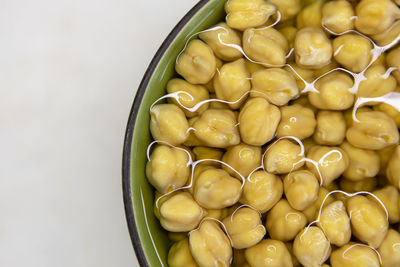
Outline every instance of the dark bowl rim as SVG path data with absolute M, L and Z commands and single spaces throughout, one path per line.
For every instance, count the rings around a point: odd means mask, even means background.
M 141 102 L 149 82 L 159 62 L 162 58 L 166 51 L 177 35 L 187 23 L 209 0 L 200 0 L 177 24 L 168 35 L 152 59 L 143 77 L 139 86 L 131 108 L 127 124 L 124 141 L 122 163 L 122 180 L 123 200 L 124 202 L 126 219 L 132 243 L 140 266 L 146 267 L 150 266 L 147 262 L 143 248 L 141 244 L 134 216 L 130 178 L 131 174 L 130 164 L 131 156 L 131 147 L 135 124 Z

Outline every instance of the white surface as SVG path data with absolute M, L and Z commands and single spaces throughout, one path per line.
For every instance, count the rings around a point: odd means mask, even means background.
M 197 1 L 193 0 L 108 0 L 104 1 L 92 0 L 1 0 L 0 5 L 0 192 L 0 266 L 62 267 L 138 266 L 130 241 L 124 215 L 121 187 L 121 159 L 124 130 L 135 91 L 150 60 L 170 30 Z

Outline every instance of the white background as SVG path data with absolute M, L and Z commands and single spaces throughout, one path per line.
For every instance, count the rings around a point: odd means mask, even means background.
M 150 60 L 168 33 L 179 20 L 197 1 L 189 0 L 0 0 L 0 266 L 67 267 L 138 266 L 130 240 L 124 216 L 121 187 L 121 156 L 125 126 L 136 89 Z

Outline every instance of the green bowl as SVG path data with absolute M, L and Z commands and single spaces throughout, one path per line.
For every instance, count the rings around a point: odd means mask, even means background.
M 161 96 L 165 94 L 165 86 L 170 79 L 175 76 L 174 65 L 176 57 L 183 48 L 190 36 L 215 24 L 223 19 L 225 0 L 202 0 L 187 13 L 167 37 L 153 58 L 142 80 L 137 92 L 128 121 L 124 143 L 123 158 L 123 190 L 126 216 L 132 242 L 139 262 L 141 266 L 167 266 L 167 256 L 170 243 L 167 237 L 167 232 L 163 230 L 153 212 L 154 190 L 145 177 L 146 151 L 151 139 L 149 128 L 149 112 L 151 104 Z

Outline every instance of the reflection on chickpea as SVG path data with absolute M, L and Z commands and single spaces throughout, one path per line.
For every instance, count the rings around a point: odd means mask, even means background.
M 378 251 L 381 257 L 382 261 L 382 266 L 385 267 L 393 267 L 400 266 L 400 233 L 393 229 L 389 229 L 387 234 L 381 245 L 378 249 Z
M 370 246 L 374 248 L 378 248 L 382 242 L 386 235 L 388 228 L 388 223 L 387 218 L 382 206 L 378 205 L 373 201 L 364 196 L 358 195 L 351 198 L 347 201 L 347 210 L 349 214 L 352 228 L 353 235 L 361 241 L 366 243 Z
M 296 25 L 298 29 L 299 29 L 312 26 L 313 27 L 321 27 L 321 21 L 322 17 L 321 8 L 324 1 L 320 0 L 311 0 L 313 1 L 309 1 L 309 5 L 303 8 L 299 13 L 296 19 Z
M 264 159 L 264 167 L 268 173 L 279 174 L 289 173 L 291 171 L 298 169 L 304 165 L 304 161 L 302 161 L 304 157 L 304 151 L 302 155 L 302 151 L 301 146 L 292 142 L 287 139 L 283 139 L 271 144 L 266 153 Z
M 246 178 L 251 172 L 261 165 L 261 147 L 252 146 L 241 143 L 241 144 L 234 146 L 229 147 L 226 152 L 222 158 L 222 160 Z M 223 164 L 223 169 L 225 169 L 230 175 L 234 176 L 238 176 L 236 172 L 235 172 L 230 168 L 224 165 Z
M 315 132 L 313 137 L 316 143 L 324 145 L 340 145 L 343 141 L 345 137 L 346 129 L 346 125 L 344 117 L 341 112 L 333 111 L 319 111 L 317 115 L 317 124 Z
M 303 107 L 299 104 L 293 104 L 295 105 L 281 107 L 281 113 L 282 117 L 281 121 L 278 126 L 276 134 L 278 138 L 286 136 L 291 136 L 296 137 L 300 139 L 304 139 L 312 135 L 314 131 L 316 124 L 314 113 L 311 109 Z
M 202 223 L 199 229 L 191 232 L 189 237 L 189 241 L 190 249 L 195 260 L 197 264 L 201 267 L 208 267 L 229 266 L 230 262 L 232 258 L 232 248 L 229 239 L 221 229 L 217 222 L 208 220 Z
M 244 142 L 250 145 L 259 146 L 263 145 L 269 141 L 273 138 L 278 125 L 281 118 L 281 113 L 279 108 L 269 103 L 266 99 L 262 98 L 251 98 L 246 101 L 239 114 L 239 128 L 241 137 Z
M 254 208 L 258 210 L 262 213 L 264 213 L 271 209 L 279 200 L 282 196 L 283 190 L 283 184 L 281 178 L 275 175 L 266 172 L 262 170 L 255 172 L 247 179 L 243 188 L 243 192 L 240 201 L 241 203 L 249 205 Z
M 394 152 L 388 162 L 386 170 L 386 175 L 389 181 L 395 186 L 399 189 L 400 189 L 400 147 L 398 144 Z
M 373 191 L 372 193 L 381 200 L 387 210 L 389 214 L 389 221 L 391 224 L 398 223 L 400 220 L 400 215 L 399 202 L 400 198 L 399 197 L 399 193 L 397 188 L 391 185 L 389 185 L 377 190 Z M 371 200 L 376 201 L 376 199 L 371 196 L 368 196 Z
M 174 104 L 159 104 L 154 106 L 150 111 L 150 115 L 151 119 L 150 124 L 150 130 L 152 135 L 155 140 L 162 141 L 166 142 L 172 145 L 177 145 L 181 144 L 187 140 L 189 134 L 188 130 L 189 128 L 189 124 L 187 120 L 183 111 L 179 107 Z
M 269 27 L 270 28 L 263 28 L 257 29 L 251 28 L 246 30 L 243 34 L 243 39 L 242 43 L 245 54 L 251 59 L 267 66 L 281 66 L 286 63 L 286 56 L 289 51 L 288 43 L 286 39 L 280 32 L 273 28 Z
M 190 41 L 185 50 L 180 55 L 177 59 L 175 67 L 176 72 L 182 76 L 189 82 L 193 84 L 205 84 L 211 80 L 216 70 L 216 59 L 211 48 L 206 44 L 200 40 L 196 39 L 191 41 Z
M 334 199 L 332 195 L 330 195 L 326 198 L 329 192 L 326 188 L 322 187 L 321 186 L 318 192 L 318 197 L 316 201 L 310 205 L 307 209 L 303 210 L 304 215 L 307 217 L 308 222 L 311 222 L 317 219 L 322 204 L 325 198 L 324 206 L 328 205 L 334 201 Z
M 320 28 L 314 27 L 307 27 L 303 28 L 297 32 L 296 37 L 294 44 L 296 62 L 299 66 L 307 68 L 317 69 L 329 64 L 331 60 L 332 54 L 332 46 L 331 42 L 326 35 Z
M 291 207 L 286 199 L 282 199 L 268 212 L 266 222 L 266 227 L 269 234 L 272 239 L 280 240 L 284 242 L 292 240 L 298 233 L 306 224 L 307 220 L 305 216 L 302 212 L 296 210 Z
M 366 80 L 364 80 L 360 83 L 357 94 L 358 97 L 379 97 L 388 94 L 396 89 L 396 79 L 391 75 L 387 75 L 386 67 L 383 65 L 374 65 L 369 68 L 365 73 Z
M 262 97 L 267 99 L 271 103 L 278 106 L 281 106 L 286 104 L 293 98 L 298 95 L 298 87 L 295 79 L 291 73 L 283 69 L 275 68 L 270 68 L 257 71 L 252 74 L 252 90 L 250 94 L 253 97 Z
M 327 2 L 323 5 L 322 10 L 322 24 L 331 31 L 338 33 L 342 33 L 346 31 L 352 30 L 354 27 L 353 17 L 356 16 L 352 6 L 348 1 L 344 0 L 333 1 Z
M 378 256 L 376 252 L 372 249 L 364 245 L 351 242 L 342 247 L 337 249 L 332 252 L 330 260 L 332 267 L 347 267 L 360 266 L 379 267 L 380 265 Z
M 301 5 L 300 0 L 269 0 L 268 2 L 276 6 L 281 15 L 281 21 L 285 21 L 289 19 L 294 18 L 300 10 L 301 9 Z
M 251 87 L 250 79 L 250 74 L 245 65 L 245 60 L 242 58 L 232 62 L 224 64 L 214 78 L 214 86 L 217 98 L 223 100 L 236 103 L 229 104 L 232 109 L 238 109 L 245 100 L 245 96 Z
M 251 267 L 263 267 L 267 266 L 276 267 L 291 267 L 293 266 L 291 258 L 290 253 L 283 242 L 277 240 L 269 239 L 265 239 L 258 244 L 252 247 L 245 250 L 245 255 L 247 260 Z
M 191 254 L 188 239 L 186 238 L 182 240 L 173 244 L 170 249 L 168 255 L 168 265 L 171 267 L 196 267 L 197 265 Z
M 284 186 L 284 190 L 286 198 L 291 206 L 295 209 L 301 211 L 307 208 L 318 199 L 319 185 L 317 178 L 310 172 L 306 170 L 302 170 L 298 171 L 295 171 L 286 175 L 283 182 Z

